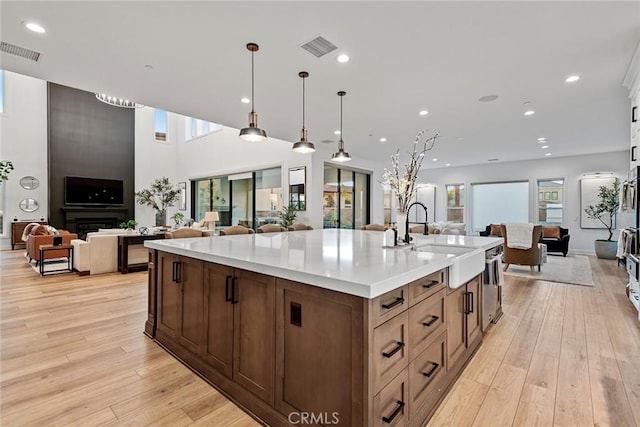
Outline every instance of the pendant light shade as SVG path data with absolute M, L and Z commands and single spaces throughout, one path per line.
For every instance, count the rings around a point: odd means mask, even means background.
M 293 145 L 293 151 L 297 153 L 310 153 L 315 152 L 315 148 L 314 144 L 308 141 L 308 137 L 307 130 L 305 127 L 305 79 L 309 76 L 309 72 L 303 71 L 298 74 L 302 79 L 303 86 L 302 109 L 302 122 L 301 139 Z
M 332 155 L 331 161 L 342 162 L 347 162 L 351 160 L 349 153 L 344 150 L 344 143 L 342 135 L 343 134 L 342 129 L 342 100 L 346 93 L 345 91 L 340 91 L 336 94 L 340 97 L 340 138 L 339 142 L 338 151 Z
M 249 126 L 241 130 L 239 135 L 241 139 L 253 142 L 259 142 L 267 139 L 266 131 L 258 127 L 258 116 L 254 109 L 254 53 L 259 50 L 259 46 L 255 43 L 249 43 L 245 46 L 251 53 L 251 62 L 252 66 L 251 73 L 251 111 L 248 116 L 249 122 Z

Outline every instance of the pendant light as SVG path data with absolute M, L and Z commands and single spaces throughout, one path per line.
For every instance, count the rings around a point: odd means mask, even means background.
M 345 91 L 340 91 L 336 94 L 340 97 L 340 138 L 339 142 L 338 151 L 332 155 L 331 161 L 342 162 L 347 162 L 351 160 L 349 153 L 344 151 L 344 143 L 342 135 L 342 100 L 346 93 Z
M 254 110 L 254 53 L 259 50 L 259 46 L 255 43 L 249 43 L 245 46 L 251 53 L 251 61 L 252 65 L 251 74 L 251 103 L 252 107 L 248 117 L 249 117 L 249 127 L 241 129 L 239 136 L 241 139 L 254 142 L 260 142 L 266 140 L 267 136 L 265 130 L 258 128 L 258 119 L 257 114 Z
M 307 140 L 307 130 L 305 127 L 305 79 L 309 76 L 309 72 L 303 71 L 298 74 L 302 79 L 303 86 L 302 107 L 302 122 L 301 139 L 293 145 L 293 151 L 297 153 L 310 153 L 315 152 L 315 147 L 313 143 Z

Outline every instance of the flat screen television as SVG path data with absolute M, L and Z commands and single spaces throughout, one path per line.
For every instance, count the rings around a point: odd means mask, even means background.
M 123 205 L 123 180 L 103 179 L 67 176 L 65 179 L 65 205 L 101 205 L 106 206 Z

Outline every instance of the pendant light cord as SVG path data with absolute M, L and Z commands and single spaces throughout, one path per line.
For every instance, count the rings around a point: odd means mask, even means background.
M 303 76 L 302 80 L 303 84 L 303 94 L 302 99 L 303 103 L 302 114 L 302 118 L 303 124 L 302 128 L 305 129 L 305 79 Z
M 252 105 L 252 113 L 255 112 L 254 105 L 254 53 L 255 53 L 252 49 L 251 53 L 252 59 L 252 69 L 251 73 L 252 85 L 251 99 Z
M 343 108 L 342 104 L 343 100 L 343 96 L 340 96 L 340 137 L 340 141 L 343 141 L 342 129 L 343 127 Z

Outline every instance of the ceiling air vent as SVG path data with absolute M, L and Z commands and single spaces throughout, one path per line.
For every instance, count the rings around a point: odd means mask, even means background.
M 0 51 L 10 54 L 18 56 L 37 62 L 41 54 L 38 52 L 15 45 L 2 41 L 0 44 Z
M 337 49 L 337 46 L 336 46 L 321 36 L 318 36 L 312 40 L 300 46 L 310 53 L 319 58 Z

